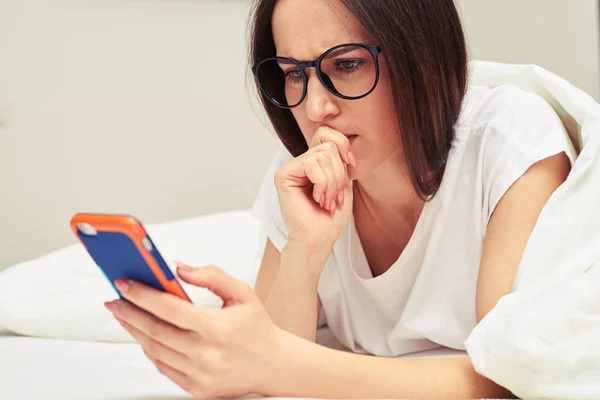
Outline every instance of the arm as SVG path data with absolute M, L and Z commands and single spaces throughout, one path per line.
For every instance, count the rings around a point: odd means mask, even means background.
M 279 374 L 269 395 L 330 398 L 408 398 L 435 399 L 504 398 L 511 397 L 510 392 L 477 373 L 468 358 L 394 359 L 374 357 L 341 352 L 319 346 L 282 332 L 278 352 L 281 356 Z M 567 177 L 569 170 L 569 162 L 566 155 L 562 153 L 536 163 L 519 179 L 511 187 L 499 202 L 490 220 L 484 247 L 477 296 L 477 320 L 483 318 L 495 305 L 500 298 L 510 292 L 513 280 L 525 246 L 541 211 L 550 196 Z
M 510 293 L 519 264 L 531 233 L 544 206 L 552 194 L 566 179 L 570 171 L 570 162 L 564 152 L 540 161 L 532 166 L 524 175 L 513 184 L 500 200 L 493 213 L 488 224 L 478 279 L 476 310 L 477 322 L 481 321 L 489 311 L 493 309 L 500 298 Z
M 308 266 L 318 263 L 325 263 L 326 258 L 318 256 L 314 253 L 291 246 L 286 246 L 281 253 L 275 247 L 268 239 L 257 280 L 255 290 L 259 298 L 264 305 L 275 324 L 282 329 L 313 342 L 315 341 L 318 316 L 320 305 L 317 290 L 319 276 L 307 274 Z
M 509 392 L 475 372 L 468 358 L 396 359 L 361 355 L 329 349 L 282 332 L 280 365 L 285 365 L 273 381 L 273 388 L 266 393 L 270 396 L 287 396 L 317 398 L 385 398 L 452 399 L 509 398 Z
M 314 133 L 308 151 L 288 161 L 275 172 L 274 181 L 282 222 L 285 226 L 287 243 L 280 253 L 268 240 L 256 287 L 257 294 L 275 324 L 280 328 L 315 342 L 319 309 L 318 284 L 321 273 L 337 239 L 349 223 L 353 204 L 353 193 L 347 167 L 354 158 L 348 137 L 326 126 L 321 126 Z

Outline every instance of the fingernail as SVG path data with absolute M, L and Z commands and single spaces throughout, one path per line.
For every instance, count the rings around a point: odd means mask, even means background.
M 130 283 L 126 280 L 120 279 L 116 281 L 115 284 L 118 290 L 124 293 L 126 293 L 130 288 Z
M 320 205 L 322 209 L 324 207 L 325 195 L 324 193 L 323 193 L 320 200 Z
M 334 212 L 336 208 L 335 200 L 331 200 L 330 205 L 330 211 Z
M 118 309 L 119 308 L 117 303 L 113 302 L 105 302 L 104 305 L 108 310 L 112 313 L 116 312 Z
M 338 203 L 341 206 L 343 206 L 344 198 L 344 190 L 340 190 L 337 197 Z
M 193 269 L 191 267 L 185 266 L 179 266 L 178 269 L 178 273 L 181 274 L 181 273 L 186 274 L 192 272 Z
M 183 263 L 178 261 L 174 261 L 179 270 L 186 272 L 189 272 L 193 270 L 193 268 Z
M 354 155 L 353 152 L 349 152 L 348 154 L 348 158 L 350 163 L 353 167 L 356 167 L 356 160 Z

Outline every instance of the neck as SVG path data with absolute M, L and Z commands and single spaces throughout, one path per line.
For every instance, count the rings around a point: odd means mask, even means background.
M 373 220 L 381 224 L 390 223 L 394 225 L 415 226 L 423 208 L 424 202 L 415 191 L 411 183 L 406 164 L 401 157 L 391 157 L 376 168 L 368 175 L 354 182 L 355 202 L 365 210 Z

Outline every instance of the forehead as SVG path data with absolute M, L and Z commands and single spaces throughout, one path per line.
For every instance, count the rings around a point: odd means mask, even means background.
M 272 18 L 273 36 L 278 56 L 290 57 L 300 60 L 307 60 L 314 59 L 328 49 L 338 44 L 362 42 L 370 43 L 371 41 L 363 26 L 343 4 L 340 0 L 278 0 Z

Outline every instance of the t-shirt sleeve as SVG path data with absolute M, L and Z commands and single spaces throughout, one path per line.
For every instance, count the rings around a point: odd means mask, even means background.
M 293 157 L 283 145 L 280 146 L 270 164 L 260 187 L 258 195 L 255 201 L 251 212 L 254 218 L 258 220 L 262 230 L 271 241 L 276 248 L 281 252 L 287 243 L 288 237 L 288 233 L 283 220 L 274 181 L 274 175 L 278 169 L 293 158 Z
M 487 225 L 499 201 L 513 184 L 534 164 L 551 156 L 564 152 L 569 158 L 572 166 L 575 159 L 575 151 L 564 126 L 553 108 L 541 96 L 528 92 L 521 91 L 512 93 L 512 96 L 504 96 L 503 102 L 509 102 L 497 113 L 497 117 L 490 121 L 482 142 L 482 168 L 484 208 L 484 216 Z

